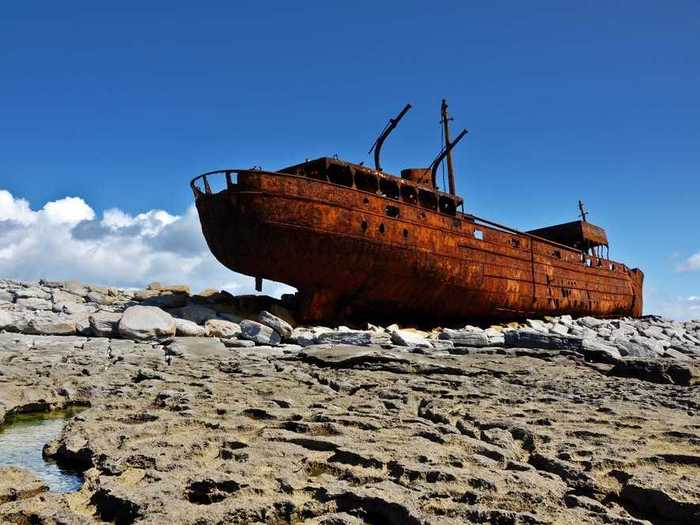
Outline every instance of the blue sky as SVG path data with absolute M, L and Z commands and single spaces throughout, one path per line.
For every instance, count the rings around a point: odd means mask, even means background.
M 169 2 L 16 2 L 3 4 L 0 19 L 0 184 L 16 200 L 26 199 L 33 210 L 72 195 L 84 199 L 99 220 L 105 210 L 116 208 L 131 218 L 151 210 L 164 210 L 174 217 L 184 217 L 191 200 L 187 183 L 195 174 L 217 168 L 261 165 L 269 170 L 316 156 L 337 154 L 351 161 L 369 161 L 367 150 L 387 119 L 409 102 L 415 106 L 383 149 L 386 171 L 427 164 L 439 149 L 439 100 L 447 97 L 456 126 L 471 130 L 456 152 L 457 184 L 467 211 L 526 230 L 576 218 L 579 197 L 590 209 L 590 220 L 607 228 L 613 257 L 645 270 L 648 310 L 700 318 L 700 268 L 700 218 L 700 5 L 696 2 L 322 2 Z M 18 261 L 8 271 L 22 273 Z

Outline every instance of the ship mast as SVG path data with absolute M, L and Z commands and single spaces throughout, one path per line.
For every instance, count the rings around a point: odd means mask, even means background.
M 447 165 L 449 189 L 449 193 L 452 195 L 456 195 L 455 183 L 451 148 L 450 147 L 449 121 L 450 119 L 448 115 L 448 106 L 446 100 L 442 98 L 441 111 L 441 122 L 443 125 L 445 147 L 447 151 Z

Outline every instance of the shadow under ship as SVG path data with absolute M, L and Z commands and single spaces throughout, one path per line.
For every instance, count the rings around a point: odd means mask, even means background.
M 451 151 L 468 131 L 464 130 L 451 142 L 446 102 L 441 109 L 444 147 L 428 168 L 403 169 L 400 177 L 388 174 L 381 169 L 380 154 L 383 142 L 410 108 L 409 104 L 389 122 L 373 146 L 375 168 L 327 157 L 320 158 L 272 172 L 259 169 L 228 169 L 209 172 L 193 179 L 191 183 L 204 236 L 214 256 L 229 269 L 255 277 L 258 291 L 264 278 L 288 284 L 298 289 L 298 315 L 303 322 L 333 322 L 342 319 L 367 319 L 405 321 L 501 320 L 564 314 L 609 317 L 642 315 L 643 272 L 608 259 L 608 242 L 605 230 L 588 222 L 581 202 L 581 220 L 524 232 L 463 212 L 463 199 L 456 195 Z M 437 189 L 437 167 L 446 160 L 449 185 L 448 192 Z M 226 186 L 220 191 L 212 191 L 211 180 L 218 175 Z

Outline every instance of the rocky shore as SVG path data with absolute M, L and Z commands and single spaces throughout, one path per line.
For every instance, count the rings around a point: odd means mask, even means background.
M 296 327 L 290 301 L 207 290 L 195 295 L 185 286 L 150 285 L 146 290 L 130 291 L 69 282 L 25 283 L 0 279 L 0 423 L 16 413 L 86 407 L 43 452 L 48 458 L 85 471 L 85 483 L 77 494 L 52 494 L 30 471 L 0 467 L 0 521 L 19 523 L 291 523 L 330 524 L 557 523 L 700 523 L 700 322 L 679 322 L 655 318 L 602 320 L 564 316 L 489 327 L 434 328 L 428 332 L 400 326 Z

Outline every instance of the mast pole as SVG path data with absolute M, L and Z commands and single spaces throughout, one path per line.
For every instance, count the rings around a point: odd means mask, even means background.
M 449 193 L 452 195 L 456 195 L 456 191 L 453 167 L 452 156 L 450 145 L 449 125 L 448 106 L 446 100 L 442 98 L 441 111 L 441 118 L 444 130 L 445 147 L 447 150 L 447 165 L 449 189 Z

